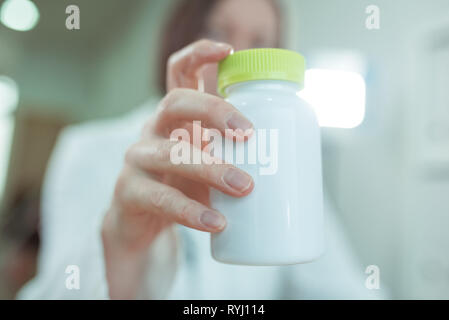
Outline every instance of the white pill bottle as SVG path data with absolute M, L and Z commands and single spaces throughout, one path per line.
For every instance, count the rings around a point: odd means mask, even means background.
M 282 49 L 252 49 L 235 52 L 219 63 L 218 74 L 218 92 L 229 102 L 243 113 L 254 125 L 254 132 L 246 142 L 231 142 L 231 148 L 223 148 L 221 156 L 252 176 L 255 184 L 253 191 L 247 197 L 235 198 L 213 189 L 211 193 L 211 205 L 227 218 L 227 226 L 222 232 L 211 235 L 211 250 L 213 258 L 224 263 L 247 265 L 284 265 L 310 262 L 320 256 L 324 249 L 323 205 L 320 132 L 315 112 L 297 95 L 303 86 L 305 69 L 304 58 L 298 53 Z

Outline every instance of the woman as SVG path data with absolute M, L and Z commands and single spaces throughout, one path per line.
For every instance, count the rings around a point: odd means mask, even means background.
M 250 267 L 226 265 L 213 261 L 209 252 L 209 233 L 221 231 L 227 223 L 223 215 L 209 207 L 209 188 L 213 187 L 234 197 L 243 197 L 249 194 L 254 186 L 251 176 L 231 165 L 172 165 L 168 157 L 171 144 L 167 135 L 175 128 L 183 127 L 190 130 L 192 120 L 200 120 L 205 126 L 222 130 L 252 128 L 251 122 L 235 108 L 216 95 L 216 63 L 227 56 L 231 51 L 255 47 L 277 47 L 279 42 L 280 20 L 277 4 L 269 0 L 186 0 L 178 7 L 166 30 L 161 58 L 165 67 L 161 81 L 167 94 L 159 101 L 156 113 L 149 115 L 150 106 L 146 105 L 134 114 L 122 119 L 70 128 L 61 137 L 52 160 L 45 187 L 43 211 L 43 244 L 37 277 L 20 293 L 23 298 L 183 298 L 199 299 L 244 298 L 250 299 L 297 298 L 364 298 L 377 296 L 364 287 L 363 267 L 356 264 L 333 220 L 332 215 L 327 214 L 330 239 L 326 255 L 315 263 L 285 267 Z

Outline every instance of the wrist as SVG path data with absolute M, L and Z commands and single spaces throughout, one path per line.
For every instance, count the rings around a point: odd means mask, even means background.
M 116 222 L 116 216 L 108 210 L 104 218 L 101 233 L 104 254 L 106 278 L 108 283 L 108 288 L 110 299 L 135 299 L 139 291 L 139 284 L 144 274 L 146 266 L 148 250 L 142 247 L 138 248 L 125 241 L 121 235 L 121 231 Z

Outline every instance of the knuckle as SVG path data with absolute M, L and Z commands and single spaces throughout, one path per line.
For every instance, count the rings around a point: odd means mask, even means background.
M 137 143 L 132 145 L 126 150 L 124 158 L 125 159 L 125 163 L 129 164 L 133 164 L 135 162 L 135 158 L 137 146 Z
M 175 53 L 172 53 L 169 57 L 167 61 L 167 67 L 169 68 L 173 66 L 176 61 L 176 58 L 177 52 L 173 52 Z
M 181 59 L 191 52 L 195 50 L 196 45 L 197 41 L 193 43 L 188 45 L 174 52 L 168 57 L 167 62 L 167 72 L 169 73 L 172 71 L 176 70 L 179 62 L 183 60 Z
M 158 189 L 152 191 L 149 196 L 151 204 L 158 210 L 162 210 L 169 204 L 171 196 L 170 197 L 169 193 L 163 190 Z
M 157 113 L 161 113 L 166 109 L 167 109 L 170 104 L 172 103 L 173 97 L 173 92 L 177 89 L 173 89 L 163 97 L 163 98 L 160 102 L 157 109 Z
M 205 181 L 215 182 L 216 184 L 215 178 L 217 174 L 218 168 L 216 165 L 212 164 L 205 164 L 203 165 L 202 165 L 199 171 L 199 174 L 201 178 Z
M 159 143 L 155 150 L 151 153 L 150 157 L 157 161 L 162 162 L 166 162 L 170 160 L 171 149 L 173 144 L 174 143 L 169 140 L 164 140 L 160 142 Z
M 206 103 L 206 112 L 209 114 L 216 114 L 219 110 L 227 107 L 227 105 L 225 101 L 217 97 L 213 96 L 209 97 L 208 96 Z
M 193 215 L 197 206 L 191 201 L 188 201 L 182 205 L 178 213 L 178 218 L 181 222 L 182 221 L 186 222 L 190 220 L 190 216 Z
M 172 70 L 182 56 L 186 48 L 182 48 L 182 49 L 176 51 L 171 54 L 167 60 L 167 71 L 170 71 L 171 68 Z
M 114 195 L 116 199 L 122 202 L 122 200 L 126 198 L 126 195 L 128 187 L 128 175 L 126 170 L 122 170 L 122 171 L 117 179 L 114 191 Z
M 154 132 L 155 126 L 155 122 L 154 115 L 148 120 L 147 120 L 143 126 L 141 133 L 142 138 L 143 137 L 146 137 L 151 136 Z
M 161 101 L 159 105 L 159 112 L 165 112 L 171 108 L 171 107 L 176 105 L 179 100 L 183 95 L 185 91 L 184 89 L 179 88 L 175 88 L 165 95 L 165 96 Z

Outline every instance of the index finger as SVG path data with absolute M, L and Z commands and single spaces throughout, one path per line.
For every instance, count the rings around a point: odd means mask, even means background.
M 218 62 L 223 59 L 233 51 L 232 46 L 228 44 L 203 39 L 195 42 L 175 53 L 169 58 L 167 69 L 167 92 L 175 88 L 186 88 L 197 89 L 198 85 L 198 79 L 197 74 L 199 69 L 205 64 Z

